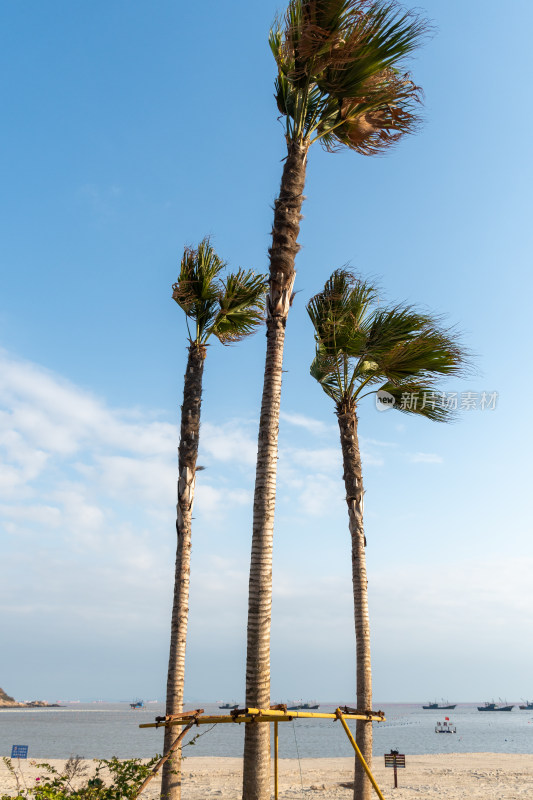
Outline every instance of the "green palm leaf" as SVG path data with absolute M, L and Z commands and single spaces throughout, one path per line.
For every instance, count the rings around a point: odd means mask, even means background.
M 173 286 L 173 298 L 189 319 L 193 320 L 196 328 L 195 336 L 191 337 L 199 342 L 203 340 L 207 331 L 212 324 L 218 311 L 218 286 L 217 277 L 227 265 L 215 252 L 207 236 L 200 243 L 196 249 L 186 247 L 182 258 L 178 280 Z
M 353 356 L 365 340 L 364 324 L 370 307 L 377 298 L 377 289 L 372 284 L 359 280 L 349 271 L 343 268 L 335 271 L 325 284 L 324 290 L 313 297 L 308 303 L 307 310 L 316 332 L 316 339 L 322 348 L 333 352 L 342 351 Z
M 465 370 L 460 346 L 455 342 L 453 336 L 438 330 L 424 330 L 417 336 L 395 345 L 387 352 L 382 351 L 379 358 L 379 365 L 382 372 L 391 382 L 400 382 L 408 379 L 420 377 L 426 379 L 463 374 Z
M 342 387 L 339 382 L 338 377 L 339 371 L 342 367 L 342 356 L 333 356 L 322 348 L 318 347 L 313 361 L 310 368 L 310 375 L 318 381 L 327 395 L 339 403 L 342 398 Z
M 376 309 L 368 319 L 365 328 L 366 338 L 365 351 L 372 354 L 373 359 L 378 359 L 381 352 L 389 353 L 395 345 L 404 344 L 422 333 L 427 327 L 430 321 L 430 317 L 419 312 L 411 306 L 397 305 L 389 308 Z
M 265 294 L 267 288 L 266 275 L 255 275 L 252 270 L 246 271 L 241 269 L 222 278 L 221 274 L 227 265 L 215 252 L 207 236 L 196 248 L 186 248 L 181 262 L 178 280 L 173 286 L 173 298 L 187 316 L 195 325 L 194 334 L 190 331 L 190 340 L 203 345 L 213 333 L 224 344 L 238 341 L 255 331 L 264 319 Z
M 265 275 L 257 275 L 252 271 L 245 271 L 241 269 L 236 273 L 228 275 L 221 285 L 218 296 L 219 310 L 212 327 L 212 331 L 222 343 L 227 344 L 238 341 L 254 332 L 264 319 L 265 297 L 268 286 Z
M 397 401 L 393 408 L 406 413 L 415 413 L 434 420 L 445 421 L 452 418 L 452 409 L 421 400 L 436 391 L 439 381 L 443 378 L 466 373 L 469 356 L 460 343 L 458 334 L 454 330 L 442 327 L 441 320 L 408 305 L 396 305 L 389 308 L 376 308 L 378 301 L 378 289 L 371 282 L 362 280 L 346 269 L 335 271 L 325 284 L 324 289 L 309 301 L 307 310 L 315 331 L 316 355 L 311 367 L 311 374 L 319 382 L 323 389 L 338 405 L 347 403 L 353 407 L 363 397 L 376 391 L 378 386 L 393 395 Z M 419 401 L 411 403 L 403 402 L 407 394 L 421 395 Z
M 276 98 L 280 112 L 287 117 L 287 136 L 293 140 L 320 140 L 325 148 L 331 150 L 344 145 L 366 155 L 380 152 L 417 127 L 419 119 L 417 109 L 421 101 L 421 92 L 405 70 L 404 61 L 421 43 L 428 30 L 428 23 L 415 13 L 403 10 L 395 1 L 383 2 L 367 0 L 291 0 L 284 18 L 277 22 L 270 35 L 270 46 L 278 67 Z

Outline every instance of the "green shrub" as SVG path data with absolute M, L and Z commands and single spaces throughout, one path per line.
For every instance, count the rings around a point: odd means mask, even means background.
M 11 759 L 4 756 L 3 760 L 14 779 L 16 784 L 16 793 L 11 795 L 2 794 L 0 800 L 119 800 L 133 800 L 143 782 L 160 759 L 158 755 L 144 763 L 139 759 L 120 760 L 115 757 L 109 760 L 95 759 L 97 765 L 94 775 L 87 777 L 88 768 L 79 756 L 69 758 L 62 772 L 47 763 L 30 762 L 35 766 L 43 770 L 43 774 L 36 778 L 33 785 L 27 786 L 22 772 L 13 766 Z

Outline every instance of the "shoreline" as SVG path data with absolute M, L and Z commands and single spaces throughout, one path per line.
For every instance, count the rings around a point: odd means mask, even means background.
M 448 800 L 465 800 L 470 797 L 479 800 L 525 800 L 533 795 L 533 757 L 529 754 L 487 753 L 451 753 L 453 754 L 406 755 L 406 769 L 398 769 L 398 789 L 393 789 L 393 770 L 384 768 L 383 757 L 374 757 L 373 773 L 380 788 L 386 798 L 393 797 L 399 800 L 413 800 L 417 798 L 444 798 Z M 354 757 L 333 758 L 279 758 L 279 798 L 292 798 L 303 795 L 316 794 L 325 800 L 350 800 L 353 796 L 352 786 Z M 240 797 L 242 776 L 242 758 L 228 757 L 191 756 L 184 759 L 182 792 L 184 800 L 204 800 L 207 796 L 230 800 Z M 35 778 L 47 774 L 33 763 L 34 759 L 14 760 L 13 765 L 21 772 L 25 785 L 35 785 Z M 14 794 L 15 783 L 4 763 L 0 760 L 0 794 Z M 141 795 L 141 800 L 156 800 L 159 794 L 160 778 L 158 774 Z M 66 759 L 38 759 L 39 763 L 46 762 L 60 770 L 65 766 Z M 82 762 L 88 768 L 87 777 L 95 770 L 95 760 L 86 759 Z

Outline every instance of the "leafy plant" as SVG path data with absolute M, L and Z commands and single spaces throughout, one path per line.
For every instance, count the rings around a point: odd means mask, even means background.
M 157 755 L 147 761 L 136 758 L 121 761 L 117 758 L 95 760 L 97 765 L 94 773 L 88 778 L 88 767 L 79 756 L 69 758 L 61 772 L 49 763 L 30 761 L 32 765 L 43 770 L 42 774 L 35 778 L 32 785 L 27 785 L 25 776 L 21 770 L 14 767 L 12 760 L 4 756 L 3 761 L 17 785 L 15 794 L 2 794 L 0 800 L 67 800 L 130 800 L 134 800 L 140 787 L 161 757 Z

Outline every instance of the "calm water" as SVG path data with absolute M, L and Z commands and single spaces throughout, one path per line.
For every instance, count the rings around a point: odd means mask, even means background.
M 132 711 L 127 704 L 106 704 L 98 703 L 54 709 L 0 711 L 0 755 L 11 755 L 11 744 L 28 744 L 30 758 L 66 758 L 72 754 L 87 758 L 130 757 L 148 757 L 162 752 L 163 729 L 139 729 L 139 723 L 153 722 L 155 716 L 164 714 L 164 705 L 150 703 L 146 708 Z M 387 720 L 374 726 L 374 752 L 381 755 L 393 748 L 407 754 L 467 752 L 533 753 L 533 712 L 515 709 L 511 712 L 479 713 L 474 705 L 462 705 L 449 712 L 422 711 L 421 704 L 382 704 Z M 279 724 L 279 743 L 280 757 L 318 757 L 351 756 L 353 752 L 339 721 L 316 721 L 303 719 Z M 200 726 L 196 732 L 207 732 L 194 745 L 185 749 L 185 756 L 242 756 L 244 725 L 225 724 L 207 731 L 209 726 Z M 445 713 L 457 727 L 457 735 L 435 734 L 434 728 L 437 721 L 443 721 Z M 216 705 L 203 705 L 207 713 L 222 713 Z M 323 704 L 318 711 L 326 712 L 333 711 L 335 706 Z

